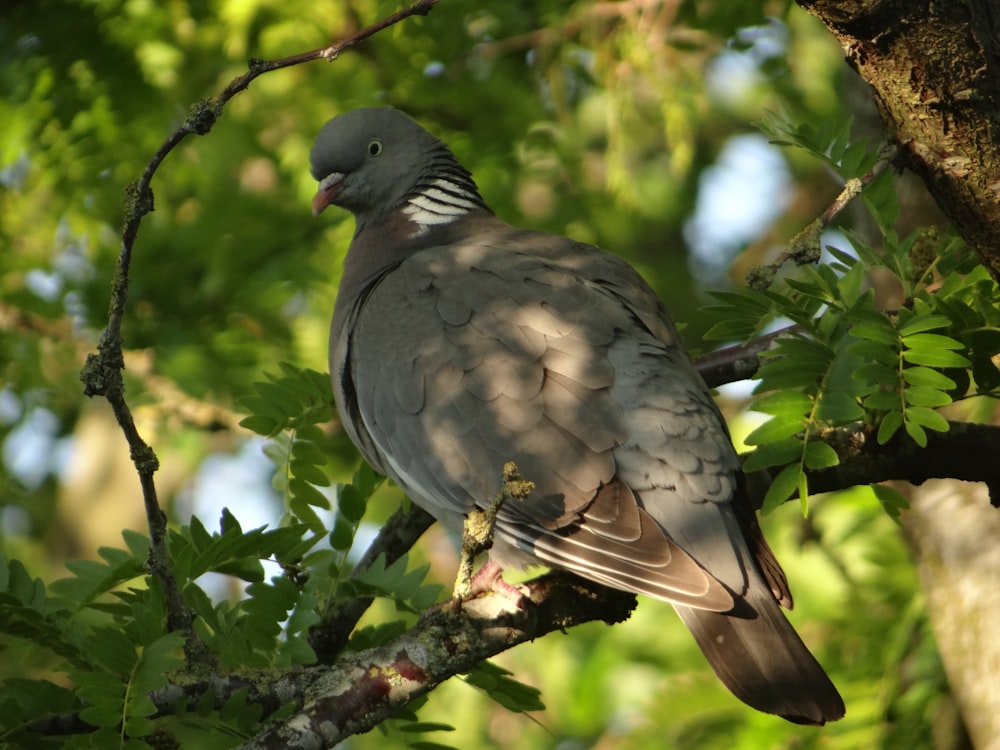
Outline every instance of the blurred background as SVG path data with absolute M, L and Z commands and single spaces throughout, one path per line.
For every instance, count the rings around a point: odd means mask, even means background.
M 771 145 L 751 124 L 771 109 L 798 123 L 853 120 L 859 137 L 880 134 L 870 98 L 824 27 L 792 3 L 767 1 L 482 2 L 443 0 L 429 16 L 407 20 L 328 64 L 316 62 L 264 75 L 230 103 L 209 136 L 189 138 L 165 160 L 153 182 L 155 212 L 145 218 L 135 249 L 124 330 L 127 394 L 143 435 L 160 457 L 157 485 L 175 523 L 197 515 L 213 528 L 224 505 L 248 528 L 280 522 L 283 510 L 260 439 L 241 427 L 238 399 L 280 361 L 326 371 L 327 328 L 353 220 L 335 209 L 312 219 L 308 152 L 325 120 L 354 107 L 386 103 L 403 109 L 451 145 L 502 219 L 600 245 L 634 263 L 665 299 L 692 350 L 704 350 L 706 290 L 739 286 L 748 267 L 772 259 L 785 241 L 821 213 L 840 190 L 835 176 L 805 154 Z M 194 103 L 217 93 L 254 58 L 277 58 L 326 45 L 397 9 L 398 3 L 359 0 L 4 0 L 0 18 L 0 550 L 47 581 L 66 575 L 64 560 L 95 557 L 100 546 L 122 546 L 121 528 L 146 529 L 142 501 L 127 447 L 106 402 L 84 398 L 78 372 L 105 325 L 126 189 Z M 792 620 L 845 695 L 848 718 L 824 729 L 800 728 L 748 710 L 721 687 L 669 606 L 644 599 L 630 622 L 614 628 L 593 624 L 522 646 L 496 661 L 541 691 L 547 710 L 531 715 L 509 713 L 458 679 L 432 694 L 419 717 L 453 724 L 457 731 L 423 737 L 377 732 L 348 741 L 347 748 L 388 748 L 437 741 L 461 748 L 962 748 L 964 735 L 937 654 L 906 540 L 865 489 L 815 499 L 807 519 L 793 502 L 763 520 L 797 597 Z M 451 541 L 435 527 L 413 555 L 432 562 L 432 576 L 449 585 L 457 558 Z M 330 477 L 349 480 L 358 458 L 331 415 Z M 720 394 L 737 439 L 756 423 L 744 408 L 749 386 L 742 383 Z M 56 663 L 18 656 L 15 643 L 0 664 L 0 678 L 46 674 Z M 932 213 L 919 189 L 903 183 L 903 207 L 925 224 Z M 370 510 L 366 538 L 401 500 L 385 489 Z M 214 581 L 215 596 L 241 595 L 238 580 Z M 864 233 L 865 216 L 849 211 L 845 220 Z

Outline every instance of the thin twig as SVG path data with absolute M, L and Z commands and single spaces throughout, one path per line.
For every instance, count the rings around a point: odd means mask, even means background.
M 139 180 L 127 187 L 125 202 L 125 221 L 119 258 L 112 282 L 107 326 L 101 336 L 97 353 L 90 353 L 81 372 L 85 395 L 106 397 L 129 444 L 131 458 L 139 475 L 150 535 L 149 573 L 162 585 L 167 601 L 167 624 L 169 629 L 184 632 L 187 656 L 192 661 L 205 658 L 192 629 L 194 614 L 184 603 L 180 590 L 169 566 L 166 547 L 167 519 L 160 506 L 153 476 L 159 466 L 157 455 L 140 435 L 125 396 L 123 377 L 124 363 L 121 329 L 125 311 L 133 250 L 143 217 L 155 208 L 151 180 L 168 154 L 190 134 L 206 135 L 218 119 L 226 103 L 264 73 L 319 59 L 332 61 L 342 52 L 381 31 L 411 16 L 427 14 L 439 0 L 418 0 L 409 6 L 340 41 L 323 48 L 272 61 L 250 60 L 246 73 L 233 80 L 217 97 L 204 99 L 193 106 L 184 122 L 169 136 L 151 158 Z
M 753 267 L 746 275 L 747 286 L 762 291 L 770 287 L 781 268 L 787 261 L 792 261 L 798 266 L 817 263 L 821 256 L 821 234 L 839 213 L 871 183 L 891 166 L 896 165 L 901 153 L 898 145 L 892 142 L 883 148 L 877 163 L 862 177 L 848 179 L 843 188 L 831 205 L 817 218 L 788 242 L 787 250 L 781 253 L 774 262 Z
M 693 363 L 700 374 L 710 388 L 715 388 L 721 385 L 739 381 L 752 379 L 761 365 L 760 355 L 774 346 L 777 340 L 803 331 L 802 326 L 794 325 L 758 337 L 746 342 L 708 352 L 697 357 Z

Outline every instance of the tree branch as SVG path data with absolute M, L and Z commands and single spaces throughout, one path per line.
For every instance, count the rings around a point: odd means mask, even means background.
M 467 601 L 456 615 L 448 607 L 441 607 L 426 613 L 410 631 L 386 646 L 344 655 L 333 667 L 315 667 L 284 679 L 293 683 L 294 690 L 283 699 L 302 701 L 301 710 L 242 745 L 242 750 L 275 750 L 279 748 L 330 748 L 351 735 L 367 731 L 417 697 L 423 695 L 448 678 L 468 671 L 484 660 L 524 642 L 552 632 L 595 620 L 613 624 L 627 619 L 636 603 L 634 595 L 610 589 L 574 576 L 552 573 L 529 583 L 530 597 L 519 607 L 500 595 Z
M 150 536 L 150 552 L 147 564 L 150 573 L 162 583 L 167 601 L 167 624 L 169 629 L 184 632 L 186 653 L 191 664 L 208 656 L 199 645 L 191 626 L 195 616 L 184 602 L 169 565 L 166 543 L 167 519 L 160 506 L 154 476 L 159 466 L 157 455 L 140 435 L 126 399 L 123 379 L 124 361 L 121 327 L 124 318 L 133 250 L 143 217 L 155 208 L 151 184 L 154 174 L 168 154 L 190 134 L 207 135 L 220 115 L 226 103 L 264 73 L 318 59 L 333 60 L 343 51 L 411 16 L 428 14 L 438 0 L 417 0 L 409 6 L 336 43 L 323 48 L 273 61 L 250 60 L 247 72 L 233 80 L 218 97 L 205 99 L 195 104 L 184 121 L 165 141 L 152 157 L 139 180 L 127 187 L 125 202 L 125 221 L 120 252 L 111 287 L 108 324 L 101 336 L 97 353 L 88 355 L 81 374 L 86 397 L 104 396 L 108 401 L 129 445 L 131 457 L 139 476 Z
M 402 508 L 396 511 L 381 528 L 370 546 L 351 573 L 351 577 L 358 577 L 373 564 L 380 555 L 385 555 L 386 566 L 393 563 L 409 550 L 434 521 L 433 517 L 418 506 L 411 504 L 408 511 Z M 357 623 L 374 600 L 370 597 L 352 597 L 339 602 L 333 610 L 324 616 L 321 622 L 311 627 L 309 633 L 309 642 L 321 664 L 330 664 L 341 653 Z
M 763 290 L 771 286 L 785 262 L 792 261 L 798 266 L 818 263 L 822 255 L 821 236 L 824 229 L 870 184 L 891 166 L 898 167 L 900 150 L 896 144 L 889 144 L 882 147 L 879 160 L 863 177 L 848 180 L 832 204 L 816 219 L 787 242 L 788 249 L 780 254 L 774 262 L 751 268 L 747 275 L 747 285 L 752 289 Z
M 949 421 L 949 431 L 945 433 L 927 431 L 927 447 L 921 448 L 901 430 L 884 445 L 878 445 L 872 430 L 860 427 L 836 431 L 827 441 L 841 447 L 842 456 L 840 465 L 809 473 L 809 486 L 812 493 L 827 492 L 853 486 L 901 479 L 917 486 L 933 478 L 949 478 L 986 484 L 993 505 L 1000 507 L 1000 463 L 983 459 L 987 456 L 1000 456 L 1000 426 Z
M 752 379 L 761 365 L 760 355 L 771 348 L 779 338 L 803 330 L 798 326 L 791 326 L 743 343 L 706 353 L 696 358 L 694 364 L 699 373 L 711 389 L 729 383 Z

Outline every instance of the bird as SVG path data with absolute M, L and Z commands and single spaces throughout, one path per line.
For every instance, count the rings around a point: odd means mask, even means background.
M 330 330 L 330 369 L 336 406 L 345 431 L 372 468 L 391 478 L 419 505 L 445 526 L 459 531 L 471 510 L 484 508 L 500 488 L 502 467 L 510 460 L 535 487 L 526 499 L 501 506 L 488 563 L 494 570 L 538 564 L 672 604 L 719 678 L 735 696 L 753 708 L 801 724 L 820 725 L 843 717 L 845 705 L 835 686 L 780 610 L 793 604 L 787 580 L 758 525 L 724 418 L 687 354 L 664 304 L 638 272 L 621 257 L 567 237 L 509 225 L 490 210 L 471 174 L 444 143 L 402 111 L 389 107 L 365 107 L 338 114 L 321 128 L 310 151 L 311 175 L 319 182 L 311 207 L 315 217 L 332 204 L 353 214 L 356 229 L 345 256 Z

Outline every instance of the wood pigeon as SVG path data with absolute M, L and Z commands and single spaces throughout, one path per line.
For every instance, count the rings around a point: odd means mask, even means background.
M 838 692 L 779 609 L 793 604 L 784 574 L 763 537 L 747 498 L 741 469 L 722 416 L 686 354 L 665 307 L 635 269 L 615 255 L 565 237 L 517 228 L 494 216 L 469 173 L 444 144 L 403 113 L 390 108 L 362 108 L 335 117 L 322 128 L 311 151 L 312 175 L 320 182 L 311 207 L 316 216 L 332 203 L 354 213 L 356 230 L 345 260 L 331 328 L 330 365 L 337 407 L 345 430 L 370 465 L 395 480 L 419 506 L 456 531 L 472 508 L 488 505 L 500 487 L 503 465 L 510 460 L 536 488 L 524 502 L 507 502 L 500 511 L 490 558 L 493 568 L 539 564 L 566 570 L 603 584 L 670 602 L 694 636 L 717 675 L 738 698 L 757 709 L 800 723 L 819 724 L 840 718 L 846 709 Z

